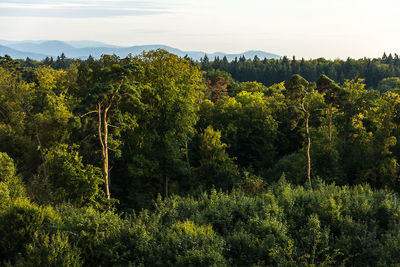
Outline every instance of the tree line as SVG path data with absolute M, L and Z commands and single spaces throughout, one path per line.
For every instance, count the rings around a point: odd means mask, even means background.
M 252 59 L 243 56 L 236 58 L 232 61 L 228 61 L 226 57 L 210 59 L 206 54 L 198 62 L 186 56 L 185 58 L 193 63 L 200 64 L 202 70 L 208 72 L 214 70 L 220 70 L 229 73 L 237 82 L 256 81 L 262 83 L 266 86 L 270 86 L 283 81 L 289 80 L 292 75 L 297 74 L 312 82 L 316 82 L 322 73 L 339 83 L 343 83 L 347 80 L 352 80 L 363 79 L 367 87 L 382 91 L 389 89 L 400 84 L 400 59 L 398 54 L 388 54 L 384 53 L 382 57 L 378 58 L 366 58 L 356 59 L 348 58 L 344 60 L 339 59 L 329 60 L 322 58 L 308 60 L 304 59 L 289 58 L 285 55 L 280 59 L 262 59 L 256 56 Z M 21 66 L 25 68 L 35 68 L 38 66 L 49 66 L 55 69 L 66 69 L 73 64 L 81 60 L 68 58 L 63 53 L 56 58 L 48 57 L 43 60 L 39 61 L 28 58 L 19 61 Z M 93 59 L 90 55 L 88 61 Z
M 252 81 L 260 82 L 267 86 L 287 80 L 294 74 L 298 74 L 310 81 L 316 82 L 321 74 L 324 74 L 337 82 L 342 83 L 346 80 L 359 79 L 363 79 L 368 88 L 381 89 L 385 89 L 379 84 L 384 78 L 396 77 L 400 77 L 400 60 L 398 55 L 385 54 L 380 58 L 376 58 L 372 59 L 368 58 L 356 59 L 347 58 L 346 60 L 327 60 L 322 58 L 307 60 L 303 58 L 299 60 L 294 57 L 291 59 L 285 56 L 280 59 L 261 59 L 256 56 L 252 59 L 247 59 L 243 56 L 230 62 L 225 58 L 217 58 L 210 60 L 206 55 L 200 60 L 202 70 L 209 71 L 213 69 L 221 70 L 230 73 L 233 78 L 239 82 Z

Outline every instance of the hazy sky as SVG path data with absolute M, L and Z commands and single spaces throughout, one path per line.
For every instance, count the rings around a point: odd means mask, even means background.
M 199 50 L 209 52 L 242 52 L 246 50 L 262 50 L 281 55 L 311 58 L 324 57 L 328 58 L 365 57 L 380 57 L 384 51 L 400 54 L 400 35 L 398 31 L 400 27 L 400 0 L 394 0 L 215 0 L 172 0 L 156 1 L 134 0 L 39 0 L 35 1 L 23 0 L 0 0 L 0 39 L 13 40 L 95 40 L 123 46 L 149 44 L 163 44 L 186 50 Z

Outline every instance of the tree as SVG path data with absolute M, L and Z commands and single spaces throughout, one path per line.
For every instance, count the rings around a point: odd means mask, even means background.
M 335 107 L 339 105 L 339 101 L 344 97 L 344 91 L 332 80 L 325 75 L 321 75 L 318 81 L 317 82 L 317 89 L 320 93 L 324 94 L 325 101 L 328 105 L 329 117 L 329 139 L 330 145 L 332 142 L 332 111 L 333 107 Z
M 275 104 L 279 107 L 281 103 L 274 103 L 275 99 L 269 98 L 260 92 L 250 92 L 242 91 L 234 97 L 226 97 L 221 100 L 214 103 L 208 100 L 201 103 L 199 113 L 200 119 L 197 125 L 198 131 L 203 131 L 210 125 L 215 129 L 221 130 L 221 140 L 230 146 L 226 149 L 233 157 L 237 158 L 237 164 L 242 168 L 250 168 L 259 175 L 263 175 L 264 171 L 271 167 L 276 153 L 275 143 L 276 141 L 278 124 L 272 114 L 276 111 Z
M 179 162 L 186 152 L 185 145 L 189 137 L 194 131 L 194 126 L 197 120 L 196 108 L 202 97 L 204 89 L 202 73 L 197 66 L 191 65 L 189 61 L 180 58 L 164 50 L 160 50 L 145 52 L 133 60 L 141 67 L 143 71 L 139 73 L 136 78 L 141 88 L 141 102 L 143 106 L 140 112 L 138 121 L 142 147 L 146 147 L 152 152 L 151 155 L 157 159 L 162 177 L 162 190 L 164 198 L 168 197 L 168 185 L 170 178 L 173 178 L 175 169 L 185 165 L 181 163 L 177 167 L 174 162 Z
M 301 112 L 301 113 L 305 120 L 304 124 L 306 133 L 307 146 L 306 150 L 307 164 L 307 177 L 309 185 L 311 185 L 311 162 L 310 153 L 311 139 L 309 127 L 309 122 L 310 114 L 307 108 L 308 101 L 312 93 L 312 86 L 309 82 L 299 75 L 293 75 L 289 81 L 284 84 L 286 89 L 285 93 L 287 98 L 292 102 L 292 106 L 295 110 L 295 112 Z
M 89 206 L 99 206 L 99 202 L 101 202 L 102 195 L 99 191 L 99 186 L 102 181 L 100 169 L 89 164 L 82 164 L 82 158 L 77 151 L 78 147 L 76 146 L 69 146 L 65 144 L 59 144 L 57 145 L 45 150 L 45 162 L 47 169 L 48 180 L 51 188 L 52 200 L 56 203 L 68 202 L 78 207 Z
M 209 59 L 206 53 L 203 58 L 200 59 L 201 63 L 201 69 L 207 71 L 210 69 L 210 64 Z
M 0 192 L 3 188 L 7 193 L 2 200 L 2 194 L 0 193 L 0 207 L 6 200 L 13 199 L 25 196 L 25 188 L 23 184 L 22 179 L 17 175 L 16 170 L 13 159 L 10 158 L 6 153 L 0 152 Z
M 27 83 L 21 79 L 17 73 L 8 71 L 7 69 L 0 68 L 0 75 L 1 79 L 0 90 L 0 126 L 0 137 L 2 140 L 1 150 L 8 152 L 17 162 L 21 161 L 24 162 L 23 169 L 30 169 L 30 173 L 35 172 L 38 165 L 44 162 L 44 156 L 43 149 L 50 146 L 55 142 L 64 142 L 69 136 L 68 121 L 72 114 L 70 110 L 67 88 L 68 87 L 67 72 L 63 71 L 56 71 L 48 67 L 40 67 L 31 72 L 35 82 Z M 18 155 L 20 150 L 22 150 L 20 155 Z
M 238 169 L 234 162 L 234 159 L 229 157 L 228 153 L 226 152 L 227 144 L 221 142 L 221 131 L 216 131 L 209 125 L 200 136 L 200 165 L 197 171 L 198 174 L 199 186 L 205 185 L 208 190 L 213 185 L 224 190 L 230 190 L 238 180 L 239 174 Z
M 50 225 L 55 225 L 61 220 L 52 207 L 42 207 L 30 202 L 26 197 L 12 202 L 8 207 L 0 210 L 0 257 L 2 261 L 2 266 L 7 261 L 12 263 L 24 250 L 27 245 L 34 239 L 35 233 L 41 230 L 47 230 Z
M 206 95 L 209 99 L 212 99 L 213 95 L 221 95 L 223 96 L 231 93 L 231 89 L 235 86 L 236 83 L 231 74 L 225 71 L 217 69 L 212 69 L 206 72 L 205 76 L 207 87 L 208 85 L 209 90 Z
M 255 82 L 243 82 L 238 84 L 237 84 L 231 88 L 230 92 L 228 93 L 232 96 L 235 96 L 241 92 L 243 91 L 250 92 L 259 92 L 266 93 L 268 90 L 269 89 L 262 84 L 263 83 Z
M 88 87 L 87 95 L 82 104 L 92 109 L 81 116 L 82 117 L 91 114 L 97 114 L 97 133 L 101 147 L 103 176 L 105 187 L 105 191 L 107 199 L 111 197 L 109 185 L 109 125 L 111 125 L 111 118 L 123 125 L 124 119 L 130 121 L 130 126 L 136 125 L 131 117 L 118 108 L 123 95 L 128 99 L 137 97 L 136 87 L 136 83 L 133 79 L 133 75 L 137 70 L 136 66 L 131 60 L 127 59 L 122 61 L 116 56 L 111 56 L 105 55 L 98 61 L 88 61 L 87 66 L 83 62 L 80 67 L 80 82 Z
M 369 169 L 376 164 L 376 156 L 371 157 L 371 161 L 368 160 L 372 147 L 377 146 L 376 144 L 372 145 L 373 134 L 376 130 L 376 124 L 370 115 L 372 110 L 376 110 L 378 105 L 379 95 L 378 91 L 366 89 L 366 85 L 361 78 L 356 81 L 352 80 L 346 80 L 343 87 L 347 95 L 346 99 L 341 104 L 340 111 L 337 115 L 337 127 L 341 136 L 343 141 L 341 161 L 347 176 L 347 181 L 358 182 L 360 171 L 364 169 Z
M 224 97 L 228 96 L 228 92 L 227 87 L 229 85 L 229 81 L 224 80 L 224 78 L 220 77 L 218 77 L 215 83 L 212 84 L 210 79 L 207 81 L 207 85 L 210 95 L 210 100 L 213 102 L 215 102 L 223 98 Z
M 381 80 L 378 85 L 377 88 L 381 93 L 383 93 L 387 91 L 392 91 L 396 89 L 400 89 L 400 78 L 398 77 L 390 77 Z

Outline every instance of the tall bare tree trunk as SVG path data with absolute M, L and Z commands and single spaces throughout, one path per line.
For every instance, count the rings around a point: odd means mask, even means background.
M 332 140 L 332 104 L 330 104 L 329 107 L 329 140 L 331 146 Z
M 309 115 L 310 114 L 306 113 L 306 119 L 305 123 L 307 138 L 307 174 L 308 182 L 310 186 L 311 184 L 311 165 L 310 152 L 311 140 L 309 128 Z
M 104 157 L 103 162 L 104 168 L 103 166 L 104 172 L 105 187 L 107 199 L 110 199 L 109 180 L 109 167 L 108 148 L 108 132 L 107 113 L 107 109 L 104 113 L 103 117 L 104 137 L 103 135 L 104 143 L 104 148 L 105 146 L 104 153 Z
M 311 185 L 311 163 L 310 154 L 311 138 L 309 128 L 309 114 L 305 108 L 304 105 L 304 103 L 302 103 L 301 107 L 305 115 L 305 126 L 307 138 L 307 148 L 306 152 L 307 160 L 307 174 L 308 184 Z
M 115 97 L 119 90 L 122 85 L 121 83 L 116 89 L 112 95 L 107 106 L 106 107 L 103 112 L 103 117 L 102 114 L 102 102 L 98 102 L 98 127 L 98 131 L 100 142 L 102 147 L 103 169 L 103 175 L 105 186 L 105 191 L 107 199 L 110 199 L 109 178 L 109 168 L 108 145 L 108 112 L 112 105 Z
M 108 134 L 108 130 L 106 118 L 106 112 L 104 112 L 103 117 L 102 119 L 101 108 L 101 103 L 98 103 L 98 129 L 99 139 L 102 147 L 103 169 L 103 177 L 105 185 L 105 191 L 107 199 L 110 199 L 109 180 L 109 175 L 108 170 L 109 172 L 108 163 L 108 146 L 107 142 L 108 138 L 107 136 Z M 103 125 L 104 131 L 104 135 L 103 137 L 102 128 L 102 124 L 105 124 Z
M 187 167 L 189 172 L 190 178 L 192 178 L 192 173 L 190 163 L 188 148 L 188 138 L 186 135 L 185 146 L 185 155 Z

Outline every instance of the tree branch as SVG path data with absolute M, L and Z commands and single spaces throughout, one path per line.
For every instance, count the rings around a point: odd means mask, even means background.
M 107 106 L 105 110 L 105 114 L 107 114 L 108 110 L 110 109 L 116 95 L 119 91 L 122 85 L 122 81 L 121 83 L 117 88 L 111 97 L 111 99 L 108 106 Z
M 90 111 L 80 116 L 80 118 L 84 117 L 85 116 L 90 115 L 90 114 L 98 112 L 98 110 L 92 110 L 94 111 Z
M 110 127 L 116 128 L 120 128 L 120 127 L 109 124 L 106 124 Z
M 102 129 L 101 124 L 102 126 L 101 119 L 101 104 L 102 103 L 98 102 L 98 116 L 99 120 L 98 131 L 100 142 L 101 143 L 103 156 L 104 156 L 104 145 L 102 135 Z

